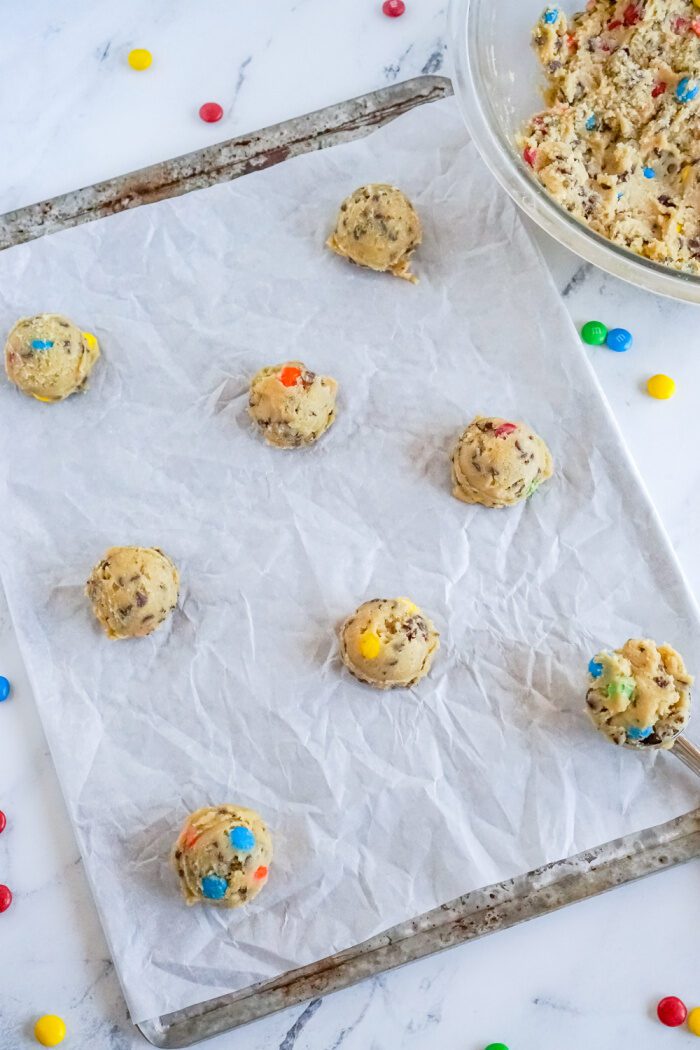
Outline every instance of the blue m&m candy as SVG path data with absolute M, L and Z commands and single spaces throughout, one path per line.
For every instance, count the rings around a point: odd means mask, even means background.
M 586 130 L 594 130 L 596 126 L 596 118 L 594 114 L 592 114 L 585 120 L 585 126 Z
M 558 18 L 559 13 L 557 8 L 553 7 L 547 7 L 543 13 L 542 20 L 547 24 L 555 24 Z
M 604 668 L 602 664 L 594 658 L 589 661 L 588 670 L 589 674 L 594 678 L 598 678 L 602 676 Z
M 0 675 L 0 702 L 6 700 L 10 694 L 11 688 L 10 683 L 8 679 Z
M 643 174 L 646 179 L 653 179 L 655 176 L 655 169 L 647 166 L 643 168 Z
M 49 349 L 54 346 L 54 341 L 50 340 L 32 339 L 31 344 L 32 348 L 40 350 Z
M 254 834 L 245 826 L 240 825 L 233 828 L 229 833 L 229 839 L 232 847 L 235 849 L 248 852 L 254 848 L 256 840 Z
M 215 900 L 219 900 L 223 899 L 228 888 L 228 884 L 225 878 L 212 874 L 204 877 L 201 882 L 202 894 L 206 899 Z
M 608 331 L 606 338 L 606 344 L 608 348 L 616 352 L 623 352 L 629 350 L 633 341 L 631 333 L 623 328 L 615 328 Z
M 700 85 L 694 80 L 688 77 L 684 77 L 679 82 L 676 88 L 676 97 L 679 102 L 684 103 L 691 101 L 697 96 L 700 89 Z
M 633 741 L 641 741 L 651 736 L 654 731 L 653 726 L 641 728 L 632 726 L 627 729 L 627 738 Z

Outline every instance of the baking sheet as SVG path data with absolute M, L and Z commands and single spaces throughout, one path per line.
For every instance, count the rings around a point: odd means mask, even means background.
M 696 667 L 697 612 L 549 277 L 511 206 L 480 163 L 451 100 L 414 111 L 360 142 L 296 159 L 269 171 L 12 249 L 0 256 L 0 320 L 6 330 L 20 314 L 59 309 L 99 335 L 105 354 L 87 394 L 54 407 L 34 402 L 3 386 L 0 467 L 8 512 L 0 523 L 0 568 L 40 710 L 132 1017 L 137 1021 L 185 1007 L 331 954 L 461 893 L 677 815 L 696 803 L 693 779 L 667 757 L 615 751 L 594 736 L 582 711 L 582 671 L 592 650 L 639 633 L 673 641 Z M 166 857 L 188 809 L 225 799 L 257 807 L 272 825 L 276 849 L 269 885 L 253 905 L 234 913 L 182 907 Z M 548 441 L 558 467 L 556 478 L 524 506 L 498 513 L 463 506 L 449 495 L 449 451 L 462 426 L 477 412 L 527 419 Z M 375 694 L 343 673 L 337 657 L 336 626 L 361 600 L 407 593 L 431 615 L 443 636 L 431 677 L 409 692 Z M 183 573 L 180 607 L 168 628 L 142 641 L 112 643 L 101 635 L 82 593 L 85 577 L 105 548 L 118 543 L 159 544 Z M 357 270 L 321 248 L 338 203 L 356 184 L 395 181 L 413 198 L 424 220 L 425 240 L 416 260 L 419 287 Z M 246 411 L 247 379 L 261 365 L 294 357 L 341 383 L 338 422 L 316 448 L 289 453 L 266 448 L 249 427 Z

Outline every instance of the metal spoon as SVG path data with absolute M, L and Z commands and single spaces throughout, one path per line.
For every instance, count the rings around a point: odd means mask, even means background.
M 700 749 L 680 733 L 675 739 L 670 751 L 678 759 L 689 769 L 698 776 L 700 776 Z

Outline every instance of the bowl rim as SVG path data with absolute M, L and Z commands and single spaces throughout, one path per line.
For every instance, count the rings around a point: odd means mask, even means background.
M 554 201 L 528 171 L 514 148 L 489 117 L 480 89 L 477 58 L 483 52 L 472 14 L 478 0 L 450 0 L 448 16 L 449 51 L 452 80 L 460 109 L 468 130 L 482 158 L 500 184 L 515 202 L 536 224 L 557 241 L 588 262 L 638 287 L 685 302 L 700 304 L 700 276 L 678 271 L 642 256 L 614 243 L 586 226 Z

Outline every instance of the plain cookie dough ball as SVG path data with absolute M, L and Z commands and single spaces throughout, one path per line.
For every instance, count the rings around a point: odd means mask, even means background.
M 428 673 L 434 656 L 439 647 L 439 635 L 432 623 L 413 602 L 406 598 L 376 599 L 365 602 L 346 620 L 341 629 L 340 646 L 343 663 L 356 678 L 376 688 L 382 689 L 413 686 Z
M 524 423 L 512 423 L 500 418 L 476 417 L 463 432 L 453 452 L 452 465 L 453 495 L 464 502 L 494 508 L 511 506 L 530 496 L 541 483 L 551 477 L 553 470 L 552 457 L 544 441 Z
M 335 409 L 338 384 L 333 378 L 313 374 L 301 361 L 294 361 L 263 368 L 251 380 L 249 402 L 249 412 L 268 443 L 278 448 L 293 448 L 313 444 L 335 421 Z
M 329 248 L 359 265 L 378 271 L 387 272 L 416 283 L 417 279 L 410 271 L 411 255 L 422 239 L 421 221 L 407 197 L 397 188 L 384 184 L 369 184 L 358 189 L 342 203 L 335 229 L 326 243 Z
M 690 712 L 690 687 L 694 679 L 686 670 L 682 657 L 669 645 L 659 645 L 648 639 L 629 639 L 621 649 L 600 652 L 593 657 L 588 667 L 590 681 L 586 701 L 589 714 L 596 727 L 615 744 L 637 749 L 652 747 L 670 748 L 675 738 L 687 725 Z
M 94 365 L 100 355 L 99 345 L 95 336 L 88 332 L 82 332 L 66 318 L 57 314 L 41 314 L 36 316 L 19 320 L 10 332 L 5 347 L 5 365 L 8 378 L 25 393 L 40 401 L 51 402 L 60 401 L 83 388 Z
M 202 902 L 235 909 L 253 899 L 265 885 L 273 852 L 270 832 L 257 811 L 239 806 L 226 804 L 198 809 L 188 817 L 172 849 L 171 860 L 179 879 L 181 891 L 188 905 Z
M 160 549 L 129 546 L 111 548 L 93 570 L 87 582 L 86 593 L 92 604 L 93 612 L 110 638 L 142 637 L 152 633 L 168 616 L 177 603 L 179 584 L 179 572 L 168 557 Z

